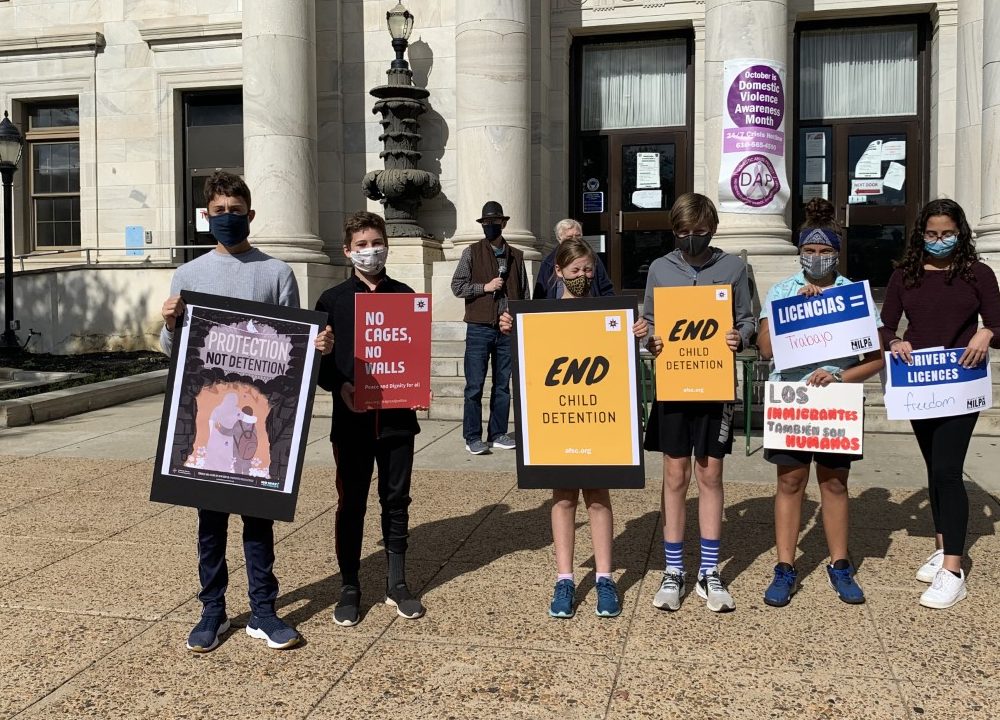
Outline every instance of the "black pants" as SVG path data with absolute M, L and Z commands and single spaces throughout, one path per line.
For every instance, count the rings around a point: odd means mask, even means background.
M 376 439 L 353 438 L 350 442 L 332 443 L 336 466 L 336 480 L 338 499 L 335 523 L 336 553 L 344 582 L 356 583 L 360 566 L 364 521 L 373 472 L 376 465 L 378 469 L 378 491 L 381 508 L 382 534 L 386 550 L 393 553 L 405 553 L 407 548 L 411 480 L 414 450 L 414 435 Z
M 963 478 L 964 461 L 979 414 L 974 413 L 959 416 L 910 421 L 927 468 L 928 486 L 935 531 L 942 535 L 944 555 L 964 556 L 969 513 L 969 504 Z
M 200 591 L 198 598 L 203 603 L 205 616 L 221 616 L 225 614 L 225 594 L 229 579 L 226 554 L 229 514 L 215 511 L 199 510 L 198 536 Z M 253 613 L 256 617 L 275 615 L 275 603 L 278 593 L 278 581 L 273 572 L 274 550 L 273 520 L 243 516 L 243 542 L 249 589 L 249 601 Z

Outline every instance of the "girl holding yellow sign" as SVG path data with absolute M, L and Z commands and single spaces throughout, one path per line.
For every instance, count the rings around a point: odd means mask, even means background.
M 574 553 L 576 518 L 580 489 L 554 489 L 551 520 L 557 566 L 557 579 L 548 615 L 557 618 L 571 618 L 575 613 Z M 620 614 L 621 608 L 617 587 L 612 577 L 613 516 L 609 489 L 582 489 L 583 497 L 589 513 L 595 563 L 597 603 L 596 614 L 600 617 L 614 617 Z M 569 238 L 560 245 L 555 256 L 555 272 L 557 280 L 557 295 L 561 299 L 589 298 L 597 259 L 590 246 L 578 238 Z M 513 329 L 513 318 L 507 311 L 499 317 L 499 330 L 508 335 Z M 635 337 L 642 338 L 647 334 L 647 322 L 640 318 L 632 327 Z
M 848 498 L 847 481 L 851 463 L 861 456 L 804 450 L 767 450 L 764 454 L 765 459 L 777 466 L 777 489 L 775 497 L 775 531 L 778 562 L 774 570 L 774 578 L 764 594 L 764 603 L 776 607 L 786 606 L 797 588 L 797 574 L 794 563 L 801 518 L 801 510 L 811 465 L 815 461 L 817 478 L 820 487 L 823 522 L 830 554 L 830 563 L 826 568 L 830 584 L 842 601 L 852 604 L 864 603 L 864 592 L 854 578 L 855 570 L 848 557 Z M 774 285 L 762 306 L 758 346 L 762 360 L 772 359 L 772 345 L 768 315 L 770 302 L 796 295 L 817 296 L 828 288 L 844 285 L 852 282 L 837 272 L 842 230 L 835 219 L 833 204 L 821 198 L 813 198 L 806 206 L 806 219 L 798 238 L 802 271 Z M 880 371 L 884 363 L 880 349 L 864 355 L 860 363 L 857 355 L 771 372 L 770 381 L 799 381 L 815 386 L 826 386 L 834 382 L 863 382 Z

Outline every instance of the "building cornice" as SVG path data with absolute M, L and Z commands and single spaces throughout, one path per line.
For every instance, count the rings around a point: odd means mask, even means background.
M 42 35 L 21 33 L 0 35 L 0 56 L 35 55 L 50 53 L 62 53 L 85 50 L 95 53 L 103 49 L 106 44 L 105 36 L 97 30 L 98 26 L 73 26 L 63 28 L 55 27 L 48 30 Z
M 242 20 L 237 20 L 211 22 L 206 15 L 193 15 L 144 21 L 137 23 L 141 38 L 153 51 L 174 49 L 192 44 L 239 44 L 242 37 Z

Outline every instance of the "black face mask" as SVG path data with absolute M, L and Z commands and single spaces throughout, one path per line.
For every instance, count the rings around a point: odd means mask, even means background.
M 497 239 L 501 236 L 503 227 L 499 224 L 494 224 L 484 224 L 483 226 L 485 237 L 491 242 Z
M 684 253 L 690 257 L 698 257 L 707 249 L 713 237 L 710 232 L 705 234 L 693 234 L 686 237 L 681 237 L 677 239 L 677 247 Z
M 245 241 L 249 236 L 250 232 L 248 215 L 243 215 L 232 213 L 226 213 L 209 217 L 210 232 L 215 239 L 225 247 L 235 247 Z

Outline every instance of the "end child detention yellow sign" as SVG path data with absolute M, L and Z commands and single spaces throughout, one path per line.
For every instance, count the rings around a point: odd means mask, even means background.
M 726 341 L 726 334 L 734 326 L 732 289 L 730 285 L 682 287 L 658 287 L 654 289 L 654 314 L 655 334 L 662 338 L 664 347 L 655 362 L 656 372 L 656 398 L 662 401 L 735 401 L 735 358 Z

